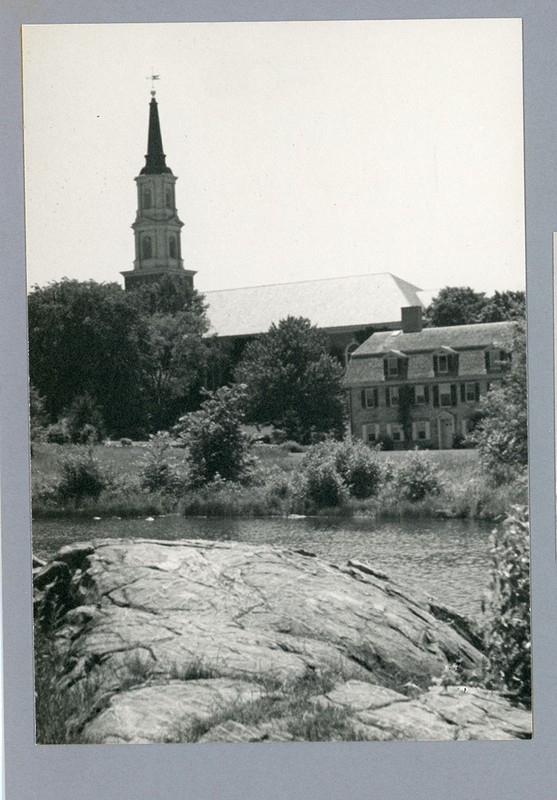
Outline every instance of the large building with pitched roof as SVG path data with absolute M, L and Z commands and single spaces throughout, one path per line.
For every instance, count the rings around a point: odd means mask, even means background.
M 478 413 L 480 399 L 499 385 L 510 365 L 516 322 L 500 322 L 422 329 L 422 310 L 420 306 L 401 308 L 402 324 L 398 330 L 374 334 L 352 353 L 344 379 L 349 398 L 351 435 L 368 443 L 388 442 L 395 449 L 422 447 L 449 449 L 468 434 Z

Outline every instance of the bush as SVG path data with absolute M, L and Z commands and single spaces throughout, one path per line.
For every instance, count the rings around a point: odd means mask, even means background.
M 494 531 L 491 550 L 492 568 L 490 596 L 485 608 L 486 618 L 484 629 L 484 638 L 489 665 L 487 683 L 488 687 L 504 691 L 518 702 L 528 707 L 531 703 L 531 648 L 530 625 L 530 564 L 528 515 L 525 507 L 514 507 L 513 512 L 500 527 Z
M 199 411 L 190 413 L 181 418 L 175 429 L 186 445 L 190 485 L 195 488 L 201 487 L 212 481 L 217 475 L 224 481 L 237 481 L 246 480 L 249 476 L 254 460 L 251 454 L 249 442 L 241 427 L 245 414 L 246 388 L 243 384 L 230 387 L 225 386 L 212 393 L 207 391 L 207 399 L 203 402 Z
M 422 454 L 416 451 L 397 469 L 394 475 L 394 489 L 399 496 L 413 503 L 423 501 L 428 494 L 435 495 L 439 494 L 442 488 L 438 470 L 424 458 Z
M 348 488 L 336 468 L 333 457 L 326 461 L 312 460 L 308 464 L 305 476 L 305 492 L 307 500 L 318 508 L 343 506 L 347 501 L 349 496 Z
M 68 444 L 71 440 L 67 422 L 64 418 L 57 422 L 48 426 L 46 430 L 46 438 L 47 442 L 57 444 Z
M 74 500 L 76 506 L 85 498 L 98 499 L 101 493 L 108 485 L 108 478 L 100 464 L 94 457 L 91 448 L 66 457 L 61 463 L 62 478 L 58 486 L 58 494 L 62 501 Z
M 173 492 L 182 484 L 182 480 L 176 468 L 169 462 L 168 457 L 171 447 L 169 434 L 165 432 L 160 432 L 150 436 L 150 443 L 146 453 L 142 460 L 140 475 L 141 487 L 150 492 Z
M 380 464 L 374 456 L 372 450 L 361 442 L 356 440 L 350 440 L 333 445 L 334 449 L 335 466 L 348 488 L 350 495 L 358 499 L 365 499 L 376 494 L 382 479 L 382 472 Z

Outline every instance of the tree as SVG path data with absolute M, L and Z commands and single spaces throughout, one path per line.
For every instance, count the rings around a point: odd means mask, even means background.
M 132 303 L 118 284 L 104 284 L 64 279 L 32 290 L 28 302 L 30 379 L 33 384 L 44 397 L 46 410 L 51 419 L 55 419 L 79 396 L 90 395 L 98 407 L 109 431 L 120 435 L 137 430 L 143 423 L 141 380 L 141 360 L 146 341 L 146 326 L 140 310 Z
M 215 392 L 206 392 L 207 396 L 200 409 L 181 418 L 176 429 L 186 446 L 190 485 L 196 489 L 218 478 L 228 481 L 238 481 L 247 477 L 252 463 L 248 441 L 240 426 L 244 420 L 247 391 L 245 385 L 237 385 L 230 387 L 222 387 Z
M 178 274 L 176 275 L 163 275 L 158 280 L 151 283 L 141 285 L 130 292 L 128 296 L 144 311 L 149 314 L 159 313 L 164 314 L 172 314 L 183 311 L 197 311 L 200 315 L 204 314 L 206 309 L 202 295 L 192 288 L 191 279 L 185 275 Z
M 425 312 L 425 323 L 431 326 L 439 327 L 479 323 L 485 302 L 485 293 L 479 293 L 468 287 L 444 287 L 433 300 Z
M 490 392 L 482 399 L 480 410 L 483 415 L 472 436 L 478 447 L 480 459 L 483 469 L 497 482 L 503 482 L 522 470 L 528 463 L 527 405 L 526 337 L 523 324 L 517 323 L 513 344 L 511 370 L 503 379 L 501 387 Z
M 526 315 L 525 298 L 525 291 L 509 291 L 501 292 L 495 291 L 492 297 L 486 298 L 485 303 L 480 315 L 479 322 L 517 321 L 524 320 Z
M 192 404 L 199 394 L 208 352 L 203 336 L 208 326 L 205 316 L 198 313 L 198 309 L 172 313 L 154 313 L 147 319 L 147 347 L 142 363 L 142 375 L 147 404 L 150 427 L 154 430 L 166 429 L 175 422 L 179 414 Z
M 236 380 L 248 386 L 248 420 L 260 424 L 272 424 L 285 430 L 288 436 L 304 443 L 309 442 L 313 434 L 332 434 L 341 435 L 343 428 L 343 405 L 341 381 L 343 373 L 341 365 L 325 352 L 326 339 L 308 319 L 289 317 L 271 326 L 267 334 L 248 344 L 235 373 Z
M 501 292 L 495 291 L 492 296 L 486 297 L 484 293 L 474 291 L 469 287 L 444 287 L 426 309 L 424 323 L 436 327 L 504 321 L 519 321 L 525 319 L 525 293 L 521 291 L 507 291 Z

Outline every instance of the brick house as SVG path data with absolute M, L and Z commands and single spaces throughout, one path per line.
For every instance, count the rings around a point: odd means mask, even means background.
M 416 447 L 452 448 L 457 437 L 465 437 L 478 410 L 480 399 L 491 389 L 499 385 L 510 364 L 515 322 L 498 322 L 438 328 L 422 328 L 422 309 L 418 306 L 401 308 L 402 330 L 375 333 L 351 354 L 344 381 L 349 397 L 350 429 L 353 436 L 371 444 L 388 437 L 396 450 Z

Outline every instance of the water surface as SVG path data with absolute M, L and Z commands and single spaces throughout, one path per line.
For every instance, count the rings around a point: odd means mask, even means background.
M 465 520 L 425 520 L 375 521 L 363 519 L 324 518 L 320 517 L 295 519 L 273 518 L 195 518 L 170 515 L 149 521 L 142 519 L 71 520 L 67 519 L 38 520 L 33 523 L 34 553 L 43 557 L 51 555 L 61 546 L 72 541 L 81 541 L 93 538 L 152 538 L 173 540 L 195 538 L 266 543 L 293 549 L 303 548 L 333 563 L 341 564 L 350 559 L 362 560 L 410 586 L 416 586 L 427 594 L 467 615 L 476 617 L 479 613 L 481 600 L 489 585 L 489 524 Z

